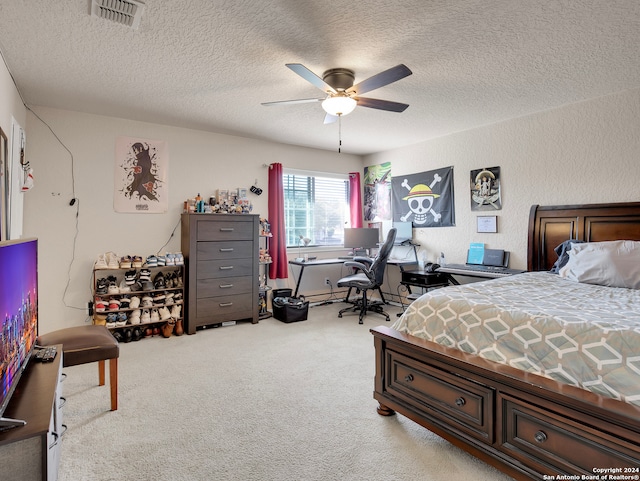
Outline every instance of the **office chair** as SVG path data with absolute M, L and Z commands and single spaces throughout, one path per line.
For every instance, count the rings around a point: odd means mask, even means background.
M 390 320 L 389 315 L 383 310 L 384 300 L 383 296 L 381 301 L 369 302 L 367 296 L 369 290 L 379 289 L 383 282 L 387 262 L 395 241 L 396 229 L 392 228 L 389 232 L 375 259 L 364 257 L 356 257 L 351 261 L 344 262 L 344 266 L 356 268 L 359 271 L 352 275 L 344 277 L 337 282 L 337 287 L 348 287 L 347 302 L 349 302 L 349 295 L 352 288 L 355 288 L 357 293 L 362 292 L 362 297 L 356 300 L 353 306 L 340 310 L 338 314 L 338 318 L 342 318 L 343 313 L 350 311 L 355 312 L 359 310 L 359 324 L 363 324 L 363 318 L 368 311 L 383 314 L 388 322 Z

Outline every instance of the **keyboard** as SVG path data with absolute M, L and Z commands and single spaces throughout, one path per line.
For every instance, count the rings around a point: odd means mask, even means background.
M 453 274 L 465 275 L 483 274 L 483 277 L 489 277 L 493 278 L 498 277 L 502 277 L 525 272 L 524 270 L 510 269 L 504 267 L 498 266 L 472 265 L 460 264 L 448 264 L 438 269 L 438 271 Z

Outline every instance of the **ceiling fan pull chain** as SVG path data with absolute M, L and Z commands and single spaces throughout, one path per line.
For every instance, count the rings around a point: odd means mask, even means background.
M 341 153 L 341 146 L 342 142 L 341 137 L 341 115 L 338 115 L 339 136 L 339 144 L 338 153 Z

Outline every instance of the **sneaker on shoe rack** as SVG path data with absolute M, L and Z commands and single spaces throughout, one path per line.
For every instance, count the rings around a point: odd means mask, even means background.
M 158 260 L 156 256 L 154 255 L 150 255 L 146 258 L 145 267 L 157 267 L 158 265 Z
M 182 253 L 181 252 L 177 252 L 175 255 L 175 265 L 184 265 L 184 258 Z
M 159 317 L 160 315 L 160 320 L 164 320 L 163 321 L 167 320 L 171 318 L 171 314 L 168 308 L 166 307 L 162 307 L 158 309 Z
M 94 325 L 99 325 L 106 326 L 106 320 L 107 316 L 103 314 L 99 314 L 101 315 L 94 315 L 93 322 Z
M 96 281 L 96 294 L 98 294 L 102 295 L 107 294 L 108 284 L 108 282 L 106 278 L 101 278 Z
M 150 291 L 154 290 L 154 284 L 149 280 L 147 280 L 142 282 L 142 290 L 145 291 Z
M 141 319 L 141 323 L 147 323 L 151 322 L 149 309 L 144 309 L 142 310 Z
M 131 298 L 125 295 L 120 298 L 121 308 L 124 309 L 128 309 L 130 306 Z
M 107 315 L 106 322 L 106 327 L 109 328 L 114 328 L 118 326 L 116 326 L 117 318 L 117 314 L 115 313 L 110 313 Z
M 151 322 L 159 322 L 160 318 L 159 313 L 157 308 L 153 308 L 152 310 L 151 308 L 150 318 Z
M 129 307 L 133 309 L 137 309 L 140 305 L 140 297 L 136 296 L 132 296 L 131 298 Z
M 142 285 L 143 284 L 139 281 L 137 281 L 132 285 L 130 287 L 132 292 L 142 291 L 143 290 Z
M 175 278 L 174 288 L 175 287 L 181 287 L 183 286 L 183 282 L 181 274 L 182 273 L 178 270 L 174 272 Z
M 94 264 L 94 269 L 106 269 L 109 267 L 108 266 L 105 254 L 100 254 Z
M 144 268 L 140 270 L 138 278 L 141 281 L 150 280 L 151 275 L 151 271 L 149 269 L 145 268 Z
M 183 299 L 183 296 L 181 292 L 177 292 L 174 296 L 174 302 L 175 304 L 179 304 L 182 303 Z
M 153 305 L 153 298 L 150 296 L 144 296 L 142 299 L 141 303 L 142 307 L 152 307 Z
M 173 305 L 174 303 L 174 293 L 170 292 L 165 292 L 165 297 L 164 304 L 167 306 Z
M 124 342 L 124 338 L 120 332 L 118 331 L 116 331 L 112 333 L 112 334 L 114 338 L 118 343 L 123 342 Z
M 105 254 L 105 258 L 107 263 L 107 268 L 112 269 L 118 269 L 120 268 L 119 257 L 114 252 L 110 251 Z
M 136 325 L 141 323 L 141 310 L 137 309 L 133 311 L 132 312 L 129 317 L 129 321 L 132 325 Z
M 117 314 L 116 327 L 124 327 L 127 323 L 127 317 L 126 313 L 122 312 L 121 312 Z
M 132 267 L 132 260 L 131 256 L 126 255 L 126 256 L 121 257 L 119 262 L 119 266 L 121 269 L 130 268 Z
M 141 268 L 143 265 L 142 257 L 137 255 L 132 257 L 132 267 L 135 268 Z
M 165 274 L 165 279 L 166 287 L 168 288 L 172 288 L 176 287 L 177 282 L 176 278 L 175 273 L 171 272 L 169 272 Z
M 179 319 L 180 318 L 181 310 L 181 306 L 177 304 L 175 306 L 174 304 L 171 310 L 171 317 L 175 319 Z
M 165 254 L 166 264 L 168 266 L 174 266 L 175 264 L 175 255 L 171 253 L 167 253 Z
M 119 294 L 120 292 L 119 288 L 115 282 L 110 282 L 108 286 L 107 293 L 110 294 Z
M 95 299 L 95 311 L 98 312 L 103 312 L 107 309 L 108 303 L 106 303 L 106 302 L 99 297 Z
M 136 270 L 130 270 L 125 273 L 124 278 L 125 283 L 130 286 L 134 284 L 136 280 L 136 276 L 137 274 Z
M 161 255 L 159 256 L 157 256 L 157 264 L 159 267 L 166 266 L 166 257 Z
M 154 280 L 154 288 L 157 289 L 163 289 L 166 287 L 166 283 L 165 278 L 162 272 L 158 272 L 155 277 Z
M 125 280 L 122 280 L 119 287 L 119 292 L 122 293 L 127 293 L 131 291 L 131 289 L 130 285 L 127 284 Z
M 108 309 L 111 311 L 115 310 L 119 310 L 121 308 L 121 304 L 119 300 L 117 299 L 111 299 L 109 300 Z
M 164 305 L 166 296 L 165 295 L 163 292 L 160 292 L 153 296 L 153 303 L 155 306 Z

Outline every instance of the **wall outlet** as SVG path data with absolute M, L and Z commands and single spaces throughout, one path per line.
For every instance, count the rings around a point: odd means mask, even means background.
M 325 280 L 325 285 L 331 285 L 331 283 L 330 278 L 326 277 Z

